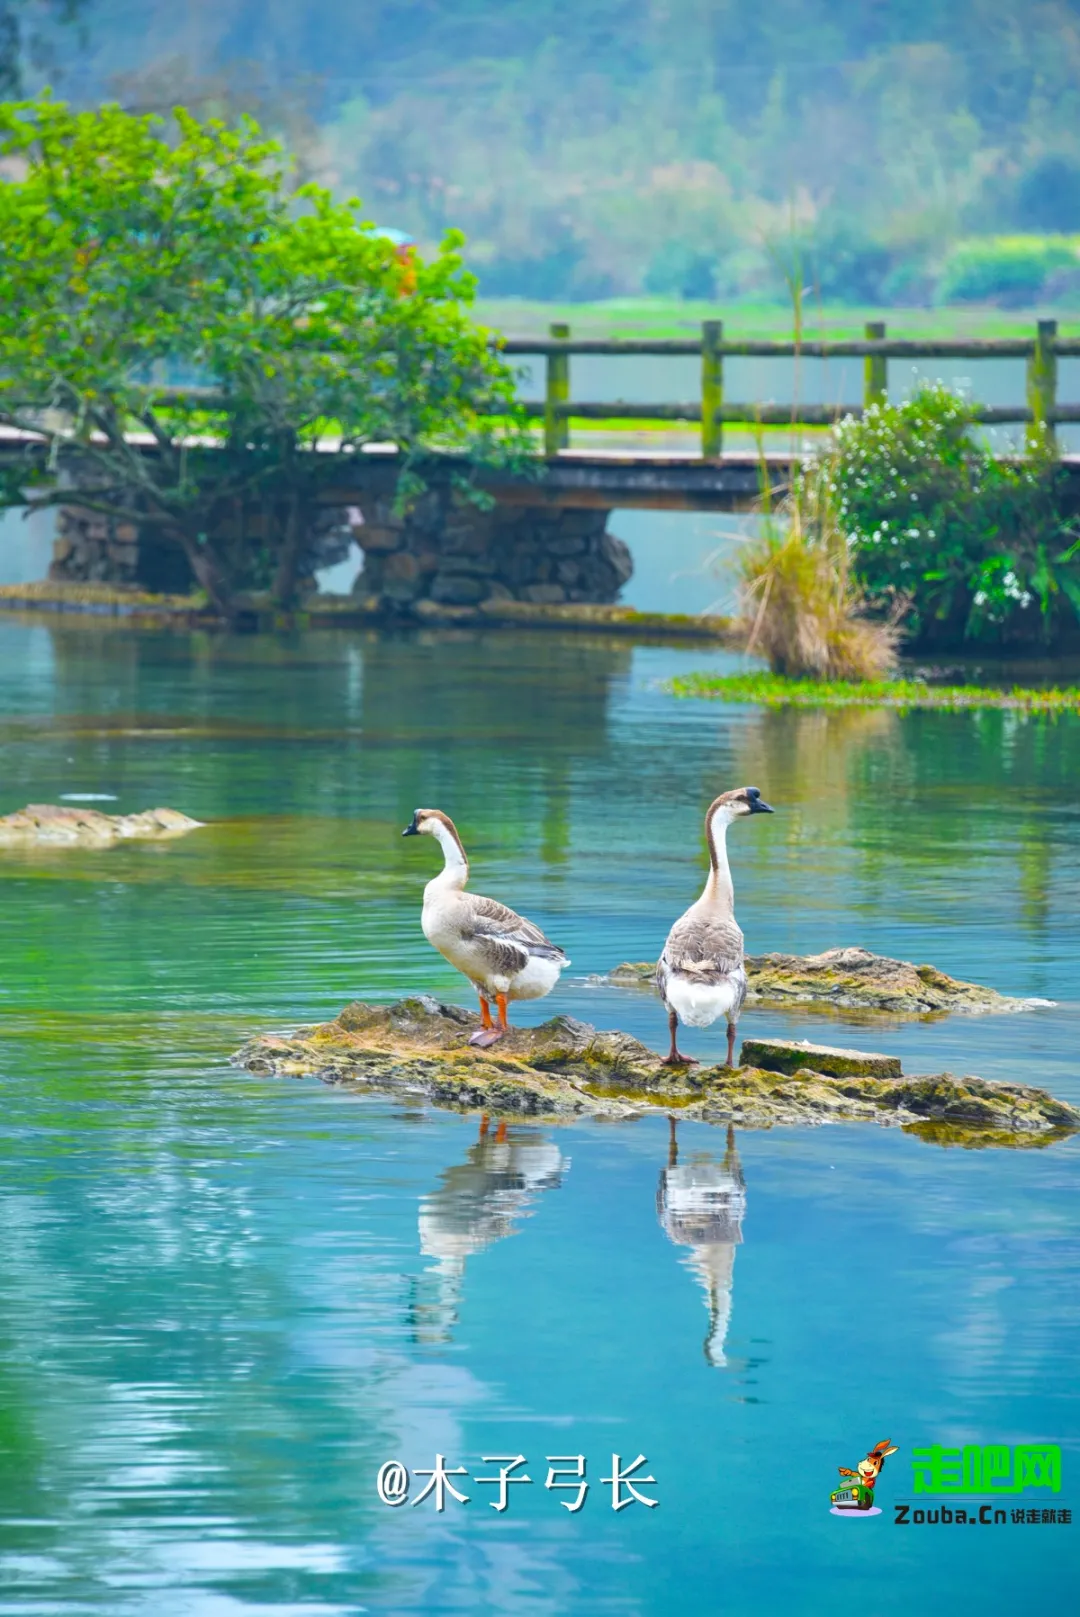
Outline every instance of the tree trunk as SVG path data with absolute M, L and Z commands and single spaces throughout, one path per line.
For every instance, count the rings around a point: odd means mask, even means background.
M 174 531 L 184 551 L 197 583 L 206 593 L 210 603 L 230 627 L 236 626 L 237 612 L 232 586 L 211 545 L 207 543 L 200 543 L 199 537 L 177 524 Z
M 298 490 L 294 487 L 289 490 L 284 530 L 272 590 L 272 602 L 281 611 L 290 611 L 296 606 L 297 575 L 307 507 Z

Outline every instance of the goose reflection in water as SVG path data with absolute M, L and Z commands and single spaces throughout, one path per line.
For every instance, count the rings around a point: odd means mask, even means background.
M 731 1310 L 735 1249 L 742 1240 L 742 1223 L 746 1206 L 745 1183 L 735 1143 L 734 1130 L 728 1126 L 726 1152 L 720 1163 L 707 1153 L 696 1153 L 690 1161 L 679 1163 L 675 1118 L 670 1118 L 669 1161 L 660 1176 L 657 1192 L 657 1215 L 662 1228 L 674 1244 L 690 1247 L 684 1261 L 699 1279 L 705 1291 L 709 1316 L 709 1329 L 704 1342 L 705 1357 L 710 1365 L 723 1368 L 727 1363 L 724 1348 Z
M 445 1169 L 438 1189 L 421 1201 L 419 1217 L 420 1248 L 423 1255 L 438 1260 L 415 1281 L 410 1313 L 413 1340 L 434 1345 L 449 1341 L 458 1316 L 467 1258 L 517 1231 L 519 1219 L 531 1215 L 537 1194 L 559 1187 L 570 1163 L 557 1146 L 536 1130 L 499 1123 L 493 1132 L 485 1115 L 481 1122 L 479 1138 L 469 1149 L 464 1162 Z

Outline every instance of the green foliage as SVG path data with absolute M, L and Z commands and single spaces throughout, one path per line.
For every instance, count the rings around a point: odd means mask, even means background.
M 872 406 L 861 419 L 848 418 L 836 428 L 834 449 L 807 467 L 806 481 L 828 487 L 869 601 L 883 609 L 900 598 L 909 602 L 908 625 L 916 640 L 930 645 L 955 646 L 967 639 L 984 644 L 1052 642 L 1080 617 L 1080 542 L 1062 513 L 1061 470 L 1047 454 L 1034 451 L 1023 462 L 1002 462 L 972 437 L 973 409 L 941 385 L 922 389 L 903 405 Z
M 432 258 L 403 265 L 391 244 L 370 232 L 356 202 L 339 203 L 316 184 L 290 191 L 281 151 L 250 122 L 233 129 L 177 111 L 172 128 L 111 106 L 82 114 L 46 97 L 0 108 L 0 149 L 18 165 L 18 177 L 0 185 L 0 421 L 37 432 L 40 448 L 7 476 L 7 502 L 62 501 L 65 473 L 94 486 L 79 503 L 152 524 L 184 549 L 199 582 L 223 610 L 241 575 L 245 545 L 231 555 L 214 535 L 226 512 L 257 497 L 263 502 L 264 570 L 281 605 L 290 605 L 324 467 L 317 451 L 330 445 L 350 451 L 374 440 L 398 444 L 405 489 L 415 488 L 425 453 L 434 448 L 462 453 L 474 464 L 515 454 L 522 440 L 510 373 L 466 312 L 474 291 L 453 233 Z M 203 388 L 178 395 L 176 382 Z
M 667 688 L 678 697 L 699 697 L 776 707 L 825 708 L 858 707 L 884 707 L 904 710 L 927 709 L 993 709 L 1050 712 L 1080 712 L 1080 688 L 1009 688 L 932 685 L 917 679 L 838 681 L 787 678 L 774 673 L 756 672 L 727 676 L 693 674 L 674 678 Z
M 1080 294 L 1080 240 L 1064 236 L 1017 235 L 976 238 L 960 241 L 948 254 L 937 285 L 937 299 L 942 302 L 997 302 L 1007 306 L 1030 307 L 1041 298 L 1063 293 Z

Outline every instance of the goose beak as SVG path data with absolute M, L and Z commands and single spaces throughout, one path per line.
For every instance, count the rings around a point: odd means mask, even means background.
M 413 819 L 407 827 L 403 829 L 402 836 L 408 836 L 420 834 L 415 813 Z
M 775 811 L 763 800 L 759 798 L 752 799 L 750 811 L 752 814 L 757 813 L 766 813 L 770 814 Z

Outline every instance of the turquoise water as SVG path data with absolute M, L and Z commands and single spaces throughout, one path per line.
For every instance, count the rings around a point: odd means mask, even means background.
M 112 794 L 120 811 L 167 802 L 211 823 L 182 842 L 109 851 L 1 853 L 0 1056 L 5 1122 L 0 1190 L 0 1613 L 127 1614 L 338 1613 L 825 1613 L 850 1600 L 902 1615 L 929 1604 L 1010 1615 L 1073 1587 L 1080 1524 L 899 1528 L 891 1507 L 911 1496 L 914 1446 L 1061 1443 L 1063 1491 L 1027 1493 L 1024 1505 L 1077 1508 L 1076 1142 L 1023 1151 L 946 1149 L 874 1126 L 752 1132 L 679 1124 L 674 1162 L 666 1119 L 481 1133 L 478 1119 L 235 1070 L 226 1058 L 249 1031 L 330 1016 L 348 999 L 426 990 L 467 1003 L 470 994 L 419 933 L 419 899 L 437 850 L 399 836 L 417 804 L 452 812 L 473 858 L 475 886 L 526 910 L 566 947 L 574 963 L 551 1000 L 517 1011 L 523 1022 L 562 1010 L 660 1043 L 663 1017 L 651 996 L 590 981 L 619 960 L 650 958 L 702 880 L 701 812 L 718 789 L 756 783 L 778 812 L 731 832 L 738 911 L 751 951 L 859 943 L 1055 1003 L 1015 1016 L 890 1026 L 748 1010 L 742 1030 L 853 1042 L 903 1055 L 907 1069 L 1027 1077 L 1079 1102 L 1080 723 L 996 714 L 777 714 L 668 699 L 657 682 L 724 656 L 539 635 L 308 635 L 289 641 L 145 634 L 0 622 L 1 808 L 78 793 Z M 429 1469 L 437 1452 L 473 1477 L 499 1471 L 481 1456 L 525 1454 L 530 1478 L 495 1512 L 496 1488 L 453 1477 L 469 1504 L 383 1506 L 374 1479 L 384 1460 Z M 899 1446 L 880 1480 L 881 1517 L 847 1522 L 828 1515 L 837 1473 L 885 1436 Z M 610 1509 L 611 1455 L 646 1456 L 658 1508 Z M 585 1454 L 590 1491 L 577 1514 L 544 1486 L 549 1455 Z M 690 1051 L 718 1054 L 722 1034 L 687 1034 Z

